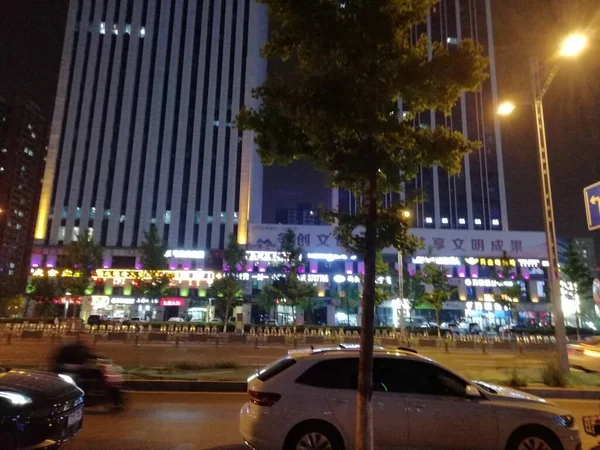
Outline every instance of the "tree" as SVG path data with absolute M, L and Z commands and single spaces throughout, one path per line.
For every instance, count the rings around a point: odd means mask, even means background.
M 168 261 L 165 255 L 167 248 L 155 225 L 151 224 L 149 230 L 144 233 L 144 239 L 138 248 L 143 271 L 138 274 L 136 289 L 146 296 L 157 299 L 166 296 L 170 291 L 170 285 L 173 278 L 173 274 L 167 272 L 168 266 Z
M 30 299 L 36 302 L 35 315 L 46 318 L 56 316 L 57 310 L 55 301 L 64 293 L 63 289 L 59 284 L 57 279 L 44 277 L 42 278 L 34 278 L 27 289 L 27 293 Z
M 65 248 L 63 259 L 64 266 L 72 271 L 72 277 L 65 277 L 61 279 L 61 284 L 64 289 L 64 293 L 76 297 L 83 297 L 91 294 L 92 277 L 96 269 L 102 266 L 103 253 L 102 249 L 99 245 L 95 243 L 91 234 L 86 229 L 79 232 L 75 241 L 69 243 Z
M 335 187 L 346 189 L 363 199 L 361 212 L 352 216 L 336 214 L 337 223 L 336 236 L 345 247 L 362 258 L 365 264 L 362 303 L 362 325 L 358 388 L 356 441 L 358 450 L 373 449 L 372 416 L 372 379 L 377 251 L 392 246 L 406 254 L 411 253 L 417 242 L 408 235 L 409 222 L 401 219 L 402 201 L 395 208 L 384 209 L 382 202 L 383 195 L 391 191 L 400 191 L 403 182 L 413 179 L 421 167 L 439 165 L 452 174 L 460 171 L 464 155 L 479 146 L 443 126 L 415 127 L 415 119 L 422 113 L 427 117 L 433 110 L 448 113 L 463 91 L 476 91 L 486 76 L 487 61 L 472 41 L 464 39 L 450 52 L 440 43 L 428 42 L 426 37 L 412 38 L 415 25 L 423 23 L 437 0 L 347 0 L 342 3 L 336 0 L 259 0 L 268 6 L 271 18 L 279 27 L 271 31 L 263 52 L 263 57 L 296 62 L 285 80 L 272 73 L 253 95 L 261 104 L 256 110 L 241 110 L 237 120 L 239 129 L 254 131 L 259 154 L 264 164 L 286 164 L 303 159 L 326 173 Z
M 14 296 L 0 298 L 0 317 L 7 317 L 18 316 L 22 315 L 25 304 L 25 297 L 22 295 L 16 295 Z
M 346 281 L 342 283 L 338 284 L 336 292 L 336 297 L 340 303 L 341 310 L 345 312 L 346 316 L 346 324 L 350 326 L 350 319 L 349 321 L 350 314 L 355 312 L 360 304 L 361 294 L 360 284 Z
M 517 320 L 517 310 L 514 308 L 521 296 L 521 283 L 520 285 L 521 276 L 515 273 L 512 273 L 509 265 L 507 264 L 510 258 L 507 252 L 503 252 L 503 264 L 501 272 L 498 275 L 497 280 L 500 286 L 498 288 L 499 294 L 495 294 L 494 297 L 495 302 L 511 313 L 511 320 L 516 323 Z
M 416 309 L 424 303 L 425 288 L 423 284 L 423 278 L 418 274 L 411 276 L 406 268 L 404 269 L 403 286 L 404 296 L 408 303 L 410 314 L 412 317 L 414 314 Z
M 213 284 L 211 288 L 213 294 L 222 304 L 225 311 L 224 332 L 226 332 L 230 314 L 236 304 L 243 296 L 242 284 L 237 275 L 245 264 L 246 256 L 244 248 L 238 244 L 235 237 L 232 233 L 229 238 L 228 245 L 224 252 L 224 262 L 228 265 L 229 270 L 223 274 L 222 278 L 214 280 Z
M 440 322 L 439 316 L 440 312 L 443 308 L 443 303 L 449 300 L 456 288 L 448 284 L 448 272 L 443 266 L 432 263 L 426 263 L 423 268 L 423 279 L 425 284 L 429 287 L 423 295 L 423 301 L 430 305 L 436 311 L 436 320 L 438 337 L 441 337 Z
M 576 313 L 576 322 L 578 329 L 580 325 L 580 315 L 587 316 L 594 316 L 594 304 L 592 291 L 593 287 L 593 278 L 588 267 L 585 263 L 577 248 L 575 241 L 569 238 L 561 247 L 560 252 L 561 265 L 560 269 L 562 278 L 577 285 L 580 304 L 580 311 Z
M 299 276 L 299 271 L 303 264 L 303 249 L 296 246 L 296 236 L 294 230 L 288 229 L 282 236 L 279 253 L 279 257 L 282 262 L 282 273 L 274 280 L 269 287 L 265 287 L 265 293 L 266 297 L 289 305 L 292 309 L 292 314 L 295 321 L 297 308 L 302 308 L 307 318 L 307 322 L 311 323 L 314 310 L 318 304 L 314 299 L 317 294 L 316 287 L 309 282 L 301 280 Z

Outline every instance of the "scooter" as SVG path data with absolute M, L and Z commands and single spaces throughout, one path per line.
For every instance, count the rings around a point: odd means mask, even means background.
M 70 376 L 84 392 L 84 402 L 86 407 L 103 406 L 109 406 L 116 410 L 122 410 L 125 405 L 124 395 L 122 391 L 123 381 L 122 368 L 114 363 L 110 360 L 102 359 L 95 359 L 82 366 L 66 365 L 55 367 L 54 372 Z

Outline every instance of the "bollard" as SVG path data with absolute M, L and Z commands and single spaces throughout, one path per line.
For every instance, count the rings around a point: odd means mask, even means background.
M 448 342 L 446 339 L 444 342 L 444 348 L 446 353 L 449 353 L 449 347 Z
M 482 352 L 483 354 L 487 354 L 486 346 L 486 342 L 482 340 L 481 342 Z
M 175 346 L 178 347 L 179 347 L 180 339 L 180 337 L 178 333 L 176 336 L 175 342 Z

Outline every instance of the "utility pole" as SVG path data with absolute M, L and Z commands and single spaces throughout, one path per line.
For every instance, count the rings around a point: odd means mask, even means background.
M 538 59 L 533 56 L 530 61 L 533 85 L 533 96 L 536 124 L 542 194 L 546 240 L 549 262 L 549 269 L 550 293 L 554 319 L 556 345 L 559 367 L 565 373 L 569 371 L 569 364 L 566 343 L 566 333 L 561 298 L 560 277 L 558 259 L 558 249 L 555 225 L 551 185 L 543 106 L 543 98 L 559 70 L 559 65 L 554 66 L 543 86 L 540 82 L 540 73 Z

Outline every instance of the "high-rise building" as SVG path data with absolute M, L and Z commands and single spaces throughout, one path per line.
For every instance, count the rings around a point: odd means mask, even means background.
M 16 101 L 10 104 L 0 98 L 0 296 L 18 295 L 24 292 L 29 269 L 29 257 L 33 241 L 33 233 L 37 212 L 43 174 L 47 132 L 46 123 L 37 105 L 30 102 Z
M 260 222 L 262 168 L 256 155 L 252 135 L 239 133 L 231 124 L 242 105 L 254 106 L 250 89 L 261 84 L 266 73 L 266 63 L 259 55 L 268 30 L 266 8 L 250 0 L 71 0 L 69 9 L 45 175 L 35 236 L 39 244 L 47 248 L 63 245 L 76 237 L 80 229 L 90 230 L 95 240 L 107 248 L 136 248 L 150 224 L 155 224 L 170 248 L 193 249 L 221 249 L 229 233 L 237 233 L 241 243 L 246 240 L 246 224 L 249 219 Z
M 469 139 L 481 143 L 480 149 L 464 157 L 462 173 L 450 176 L 443 168 L 422 168 L 416 178 L 405 186 L 405 193 L 424 192 L 426 201 L 418 205 L 413 215 L 413 225 L 418 228 L 508 231 L 508 222 L 501 140 L 499 121 L 495 113 L 498 101 L 491 0 L 441 0 L 432 10 L 425 24 L 417 26 L 413 33 L 415 41 L 422 34 L 427 35 L 430 40 L 440 42 L 451 51 L 462 39 L 469 38 L 482 46 L 490 62 L 490 76 L 476 93 L 463 93 L 448 117 L 439 112 L 428 112 L 420 114 L 413 120 L 416 127 L 426 127 L 442 125 L 461 132 Z M 333 201 L 344 212 L 355 212 L 360 206 L 360 201 L 348 192 L 333 190 Z M 390 193 L 385 199 L 386 204 L 392 204 L 400 199 L 400 194 Z M 404 113 L 401 99 L 398 103 L 399 112 Z

